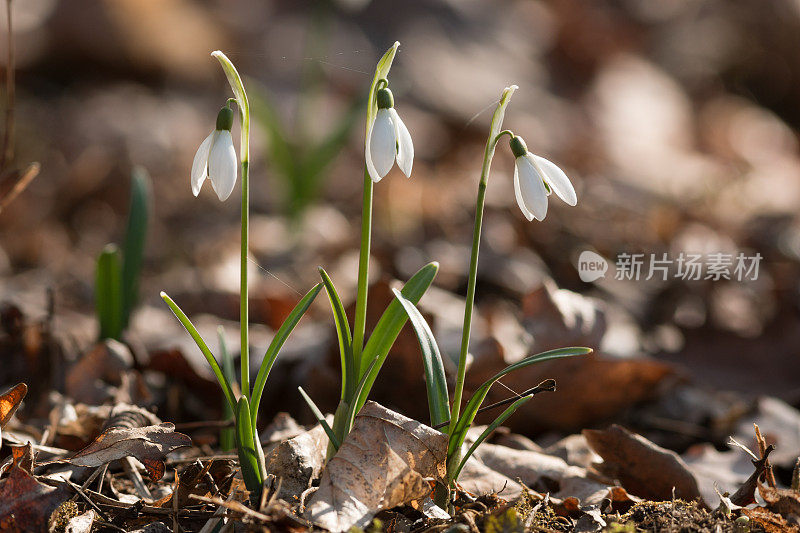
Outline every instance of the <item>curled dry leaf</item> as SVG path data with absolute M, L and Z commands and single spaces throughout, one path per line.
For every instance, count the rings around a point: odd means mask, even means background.
M 32 444 L 28 441 L 25 445 L 12 447 L 12 455 L 13 463 L 16 467 L 20 468 L 29 474 L 33 474 L 33 469 L 34 461 Z
M 10 420 L 18 408 L 27 393 L 28 388 L 25 383 L 19 383 L 0 397 L 0 443 L 2 443 L 2 430 Z
M 170 423 L 162 424 L 136 428 L 111 427 L 103 432 L 89 445 L 67 461 L 73 465 L 91 467 L 97 467 L 125 457 L 135 457 L 145 466 L 151 479 L 156 481 L 162 478 L 165 470 L 164 460 L 167 454 L 179 448 L 191 445 L 191 440 L 188 436 L 174 431 L 174 425 Z
M 689 501 L 702 498 L 697 482 L 685 463 L 676 453 L 660 447 L 641 436 L 630 432 L 617 424 L 605 430 L 584 430 L 583 433 L 592 448 L 602 457 L 604 462 L 599 467 L 603 474 L 619 480 L 625 489 L 638 496 L 658 501 L 671 499 L 674 491 L 674 497 Z
M 323 472 L 319 488 L 310 499 L 304 516 L 317 524 L 332 531 L 348 531 L 352 526 L 365 527 L 377 512 L 423 498 L 432 491 L 425 478 L 443 478 L 446 472 L 447 435 L 369 401 L 355 418 L 353 428 Z

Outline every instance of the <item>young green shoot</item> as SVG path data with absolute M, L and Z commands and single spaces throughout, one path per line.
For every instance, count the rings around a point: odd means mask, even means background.
M 152 197 L 150 179 L 146 171 L 140 167 L 134 167 L 131 178 L 130 205 L 123 248 L 121 252 L 114 244 L 107 245 L 100 254 L 97 261 L 95 285 L 95 297 L 96 311 L 100 327 L 100 339 L 121 339 L 129 324 L 132 312 L 138 302 L 138 286 L 143 257 Z

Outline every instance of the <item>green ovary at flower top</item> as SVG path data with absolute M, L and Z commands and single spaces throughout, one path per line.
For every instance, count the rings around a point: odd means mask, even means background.
M 510 147 L 515 158 L 514 185 L 516 200 L 521 210 L 529 221 L 536 219 L 542 222 L 547 214 L 548 202 L 547 196 L 553 191 L 568 205 L 573 206 L 577 205 L 577 198 L 574 188 L 565 173 L 555 164 L 544 158 L 529 152 L 525 143 L 521 137 L 515 135 L 509 140 Z
M 236 184 L 238 163 L 231 133 L 233 121 L 233 110 L 227 105 L 218 112 L 215 130 L 211 132 L 201 144 L 197 151 L 193 161 L 191 172 L 191 186 L 194 196 L 198 196 L 205 179 L 209 178 L 216 193 L 221 201 L 225 201 L 231 194 Z
M 377 90 L 375 98 L 378 110 L 375 119 L 370 123 L 365 142 L 365 161 L 370 178 L 376 183 L 382 179 L 391 169 L 396 159 L 399 168 L 406 176 L 410 177 L 413 164 L 414 152 L 412 139 L 406 126 L 394 108 L 394 101 L 392 93 L 388 87 L 384 86 Z M 388 85 L 387 81 L 383 79 L 378 83 Z

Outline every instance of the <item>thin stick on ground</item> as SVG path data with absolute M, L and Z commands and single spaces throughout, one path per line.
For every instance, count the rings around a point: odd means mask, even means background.
M 38 175 L 40 171 L 40 167 L 39 163 L 31 163 L 21 175 L 10 191 L 0 199 L 0 213 L 2 213 L 28 186 Z
M 14 116 L 15 94 L 15 56 L 12 25 L 12 0 L 6 0 L 7 36 L 6 90 L 6 100 L 5 129 L 2 154 L 0 157 L 0 169 L 5 169 L 7 165 L 10 165 L 14 156 L 14 143 L 15 127 Z

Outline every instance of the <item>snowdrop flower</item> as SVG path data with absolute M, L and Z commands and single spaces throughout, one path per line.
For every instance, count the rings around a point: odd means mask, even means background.
M 549 160 L 529 152 L 523 138 L 513 135 L 509 143 L 515 159 L 514 186 L 517 203 L 523 213 L 530 222 L 535 218 L 541 222 L 547 214 L 548 202 L 547 196 L 553 192 L 570 206 L 575 206 L 577 202 L 575 190 L 565 173 L 557 166 Z
M 198 149 L 193 161 L 191 173 L 191 186 L 194 196 L 197 197 L 207 176 L 210 180 L 213 188 L 220 200 L 225 201 L 233 191 L 237 177 L 237 158 L 232 139 L 231 130 L 233 119 L 233 110 L 227 106 L 221 109 L 217 117 L 216 128 L 202 143 Z
M 407 128 L 394 108 L 393 96 L 389 88 L 383 87 L 377 91 L 377 114 L 368 131 L 365 146 L 365 156 L 368 173 L 373 181 L 377 183 L 388 173 L 396 160 L 399 167 L 406 176 L 410 177 L 413 162 L 414 152 L 412 140 Z

